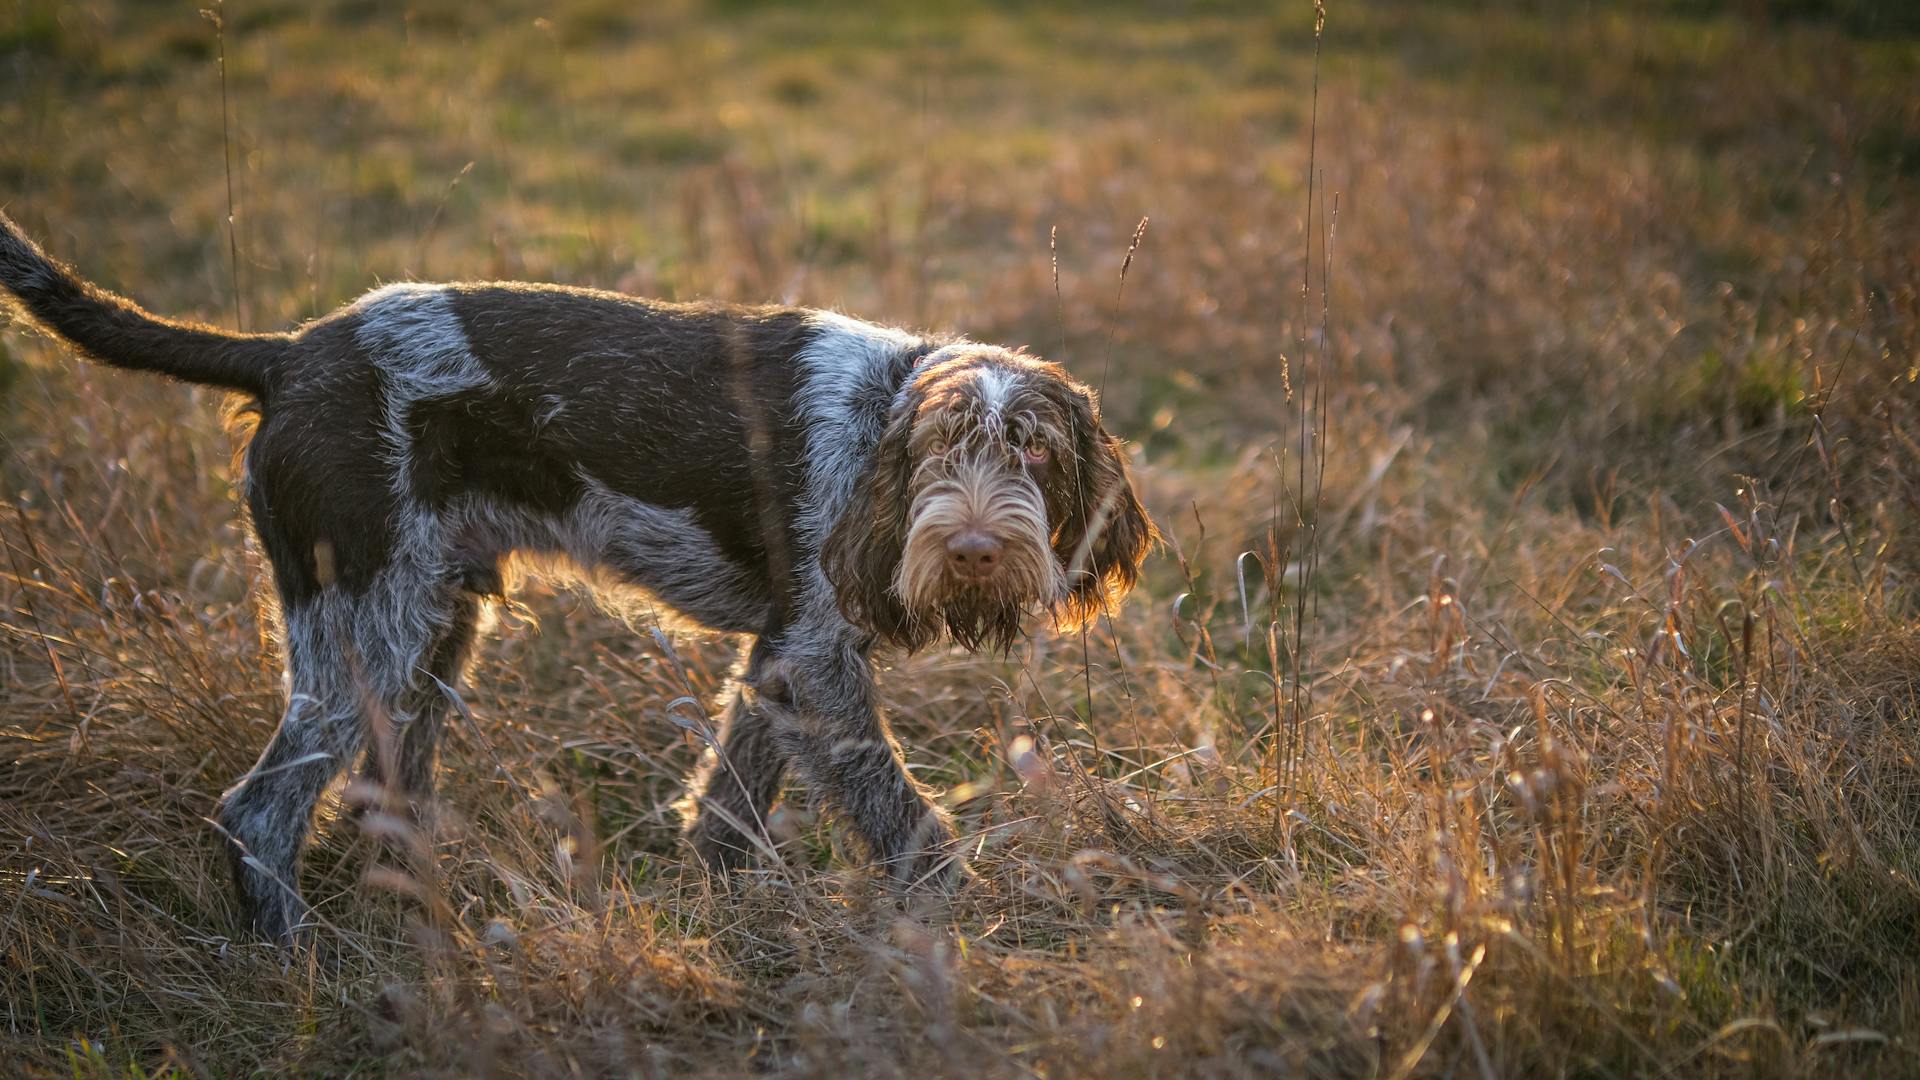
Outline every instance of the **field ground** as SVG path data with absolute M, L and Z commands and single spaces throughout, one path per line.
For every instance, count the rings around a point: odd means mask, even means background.
M 194 5 L 0 0 L 0 203 L 55 253 L 156 309 L 258 328 L 289 325 L 391 279 L 509 277 L 589 283 L 654 295 L 793 300 L 1034 347 L 1104 388 L 1110 426 L 1134 440 L 1144 494 L 1168 540 L 1137 595 L 1084 639 L 1039 634 L 1008 658 L 935 651 L 892 661 L 884 686 L 915 768 L 955 807 L 983 880 L 946 910 L 894 907 L 801 799 L 779 816 L 780 854 L 719 898 L 685 860 L 673 805 L 698 748 L 676 699 L 716 694 L 735 645 L 621 624 L 572 592 L 531 590 L 483 653 L 445 757 L 431 863 L 413 874 L 331 809 L 305 870 L 327 948 L 297 964 L 239 936 L 208 811 L 266 740 L 281 702 L 234 497 L 234 447 L 219 397 L 82 365 L 16 323 L 0 335 L 0 1070 L 50 1076 L 309 1074 L 1640 1076 L 1920 1075 L 1920 21 L 1896 3 L 1588 4 L 1333 3 L 1316 85 L 1312 7 L 1189 2 L 960 8 L 676 3 L 234 0 L 224 11 L 237 274 L 230 263 L 218 37 Z M 1140 218 L 1152 219 L 1121 288 L 1120 265 Z

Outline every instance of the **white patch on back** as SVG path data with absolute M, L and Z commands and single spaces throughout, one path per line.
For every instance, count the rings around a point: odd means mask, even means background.
M 384 379 L 383 440 L 390 469 L 389 482 L 397 503 L 393 560 L 380 576 L 388 581 L 371 594 L 388 608 L 379 618 L 394 627 L 434 620 L 434 608 L 420 599 L 433 594 L 449 576 L 441 516 L 415 502 L 410 489 L 412 447 L 407 423 L 415 404 L 489 386 L 491 378 L 473 352 L 453 306 L 451 292 L 444 286 L 401 283 L 380 288 L 359 299 L 351 309 L 359 316 L 354 338 Z M 432 625 L 408 625 L 409 634 L 391 634 L 392 640 L 412 642 L 420 649 L 432 640 Z M 401 670 L 411 670 L 419 657 L 398 658 Z
M 444 286 L 403 283 L 384 287 L 362 297 L 354 306 L 361 318 L 355 332 L 356 342 L 368 352 L 371 362 L 387 376 L 389 420 L 396 405 L 403 408 L 416 402 L 484 387 L 490 378 L 474 354 L 452 305 L 451 295 Z
M 872 408 L 873 401 L 892 401 L 890 373 L 896 359 L 921 345 L 921 339 L 899 330 L 877 326 L 825 311 L 811 314 L 812 341 L 795 356 L 803 375 L 796 399 L 808 431 L 807 454 L 808 486 L 799 517 L 801 534 L 816 554 L 848 501 L 865 462 L 887 421 L 886 411 Z

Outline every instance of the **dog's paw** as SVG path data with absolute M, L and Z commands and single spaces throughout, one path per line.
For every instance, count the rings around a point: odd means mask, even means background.
M 962 846 L 945 816 L 935 813 L 927 817 L 916 832 L 911 850 L 887 860 L 895 883 L 906 895 L 955 897 L 978 880 L 962 855 Z
M 908 890 L 915 894 L 952 898 L 957 898 L 972 891 L 981 884 L 980 877 L 956 850 L 936 853 L 928 853 L 921 858 L 922 871 L 907 883 Z
M 252 899 L 242 898 L 243 908 L 242 922 L 258 938 L 292 952 L 301 952 L 314 947 L 316 939 L 311 909 L 296 896 L 291 896 L 280 890 L 271 895 Z
M 730 824 L 719 819 L 717 815 L 707 812 L 702 814 L 686 829 L 686 838 L 700 865 L 714 881 L 724 883 L 730 879 L 733 872 L 749 864 L 756 848 L 751 839 Z

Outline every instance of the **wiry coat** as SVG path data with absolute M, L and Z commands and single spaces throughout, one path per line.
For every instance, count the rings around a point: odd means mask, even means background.
M 469 657 L 485 603 L 504 592 L 514 557 L 571 568 L 600 586 L 633 592 L 702 627 L 754 636 L 739 685 L 730 691 L 716 750 L 693 779 L 689 837 L 710 865 L 729 867 L 756 846 L 789 767 L 903 884 L 957 873 L 949 825 L 905 770 L 876 698 L 869 653 L 880 643 L 919 648 L 945 629 L 965 647 L 1010 644 L 1024 614 L 1043 608 L 1072 625 L 1131 588 L 1154 531 L 1134 496 L 1120 444 L 1101 429 L 1093 395 L 1051 364 L 993 347 L 918 336 L 804 308 L 662 303 L 584 289 L 512 284 L 386 286 L 294 333 L 237 335 L 154 316 L 73 276 L 0 217 L 0 281 L 31 317 L 97 361 L 239 391 L 258 401 L 258 425 L 244 455 L 246 505 L 275 577 L 290 685 L 286 716 L 256 766 L 226 794 L 219 813 L 243 903 L 262 932 L 290 938 L 306 919 L 296 877 L 314 805 L 326 785 L 365 750 L 367 770 L 415 799 L 429 794 L 437 732 Z M 945 560 L 958 530 L 970 530 L 1001 565 L 966 577 Z

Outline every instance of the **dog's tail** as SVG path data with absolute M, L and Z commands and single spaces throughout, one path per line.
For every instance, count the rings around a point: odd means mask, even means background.
M 48 256 L 0 212 L 0 288 L 12 294 L 26 314 L 85 355 L 117 368 L 158 373 L 187 382 L 225 388 L 264 398 L 277 360 L 288 353 L 292 338 L 285 334 L 239 334 L 153 315 L 136 304 L 81 279 L 68 268 Z

